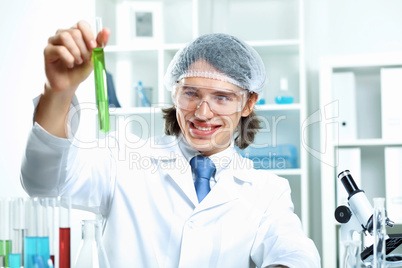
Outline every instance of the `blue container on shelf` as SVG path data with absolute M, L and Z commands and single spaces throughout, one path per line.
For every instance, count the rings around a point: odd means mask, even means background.
M 280 93 L 279 95 L 275 97 L 275 102 L 278 104 L 292 104 L 294 101 L 294 97 L 289 93 L 288 88 L 288 80 L 285 78 L 281 78 L 280 83 Z
M 292 104 L 294 102 L 294 98 L 291 96 L 279 96 L 275 97 L 275 102 L 278 104 Z
M 274 147 L 269 147 L 257 148 L 252 145 L 243 150 L 237 148 L 241 155 L 252 160 L 254 164 L 254 168 L 259 169 L 291 169 L 298 168 L 298 156 L 297 149 L 294 145 L 290 144 L 282 144 Z

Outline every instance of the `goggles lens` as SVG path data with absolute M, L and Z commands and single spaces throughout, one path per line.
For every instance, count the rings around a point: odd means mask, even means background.
M 180 84 L 181 85 L 176 85 L 175 90 L 173 93 L 173 101 L 177 107 L 184 110 L 193 111 L 199 108 L 204 101 L 207 102 L 210 108 L 214 113 L 219 114 L 227 115 L 235 113 L 241 111 L 244 107 L 247 94 L 246 90 L 239 91 L 235 91 L 226 89 L 212 88 L 208 88 L 199 86 Z

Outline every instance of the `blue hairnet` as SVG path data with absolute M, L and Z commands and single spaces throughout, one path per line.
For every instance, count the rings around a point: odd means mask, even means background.
M 170 64 L 165 75 L 164 82 L 165 86 L 171 91 L 175 83 L 186 77 L 199 77 L 210 78 L 228 82 L 247 90 L 261 94 L 266 81 L 266 75 L 265 68 L 260 56 L 252 47 L 233 36 L 225 34 L 207 34 L 199 37 L 182 49 L 177 52 Z

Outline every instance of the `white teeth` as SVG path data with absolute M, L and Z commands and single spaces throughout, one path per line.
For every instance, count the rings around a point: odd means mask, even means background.
M 212 127 L 206 127 L 196 126 L 194 123 L 194 127 L 199 130 L 206 131 L 212 130 Z

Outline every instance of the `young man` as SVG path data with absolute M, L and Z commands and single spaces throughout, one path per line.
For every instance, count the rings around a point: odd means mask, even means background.
M 201 36 L 177 53 L 166 73 L 165 82 L 172 95 L 174 107 L 164 110 L 167 136 L 149 139 L 140 148 L 128 142 L 134 139 L 118 140 L 118 145 L 105 148 L 83 149 L 66 134 L 75 127 L 68 124 L 66 119 L 71 111 L 79 108 L 74 94 L 79 85 L 91 72 L 90 54 L 96 43 L 86 23 L 80 22 L 76 27 L 58 32 L 51 38 L 45 52 L 46 73 L 48 80 L 36 108 L 35 121 L 27 146 L 25 160 L 22 167 L 22 185 L 30 195 L 71 195 L 74 205 L 102 215 L 105 223 L 103 237 L 111 267 L 319 267 L 319 256 L 313 243 L 303 233 L 299 219 L 294 213 L 288 182 L 266 171 L 252 169 L 252 161 L 241 157 L 236 151 L 234 145 L 244 148 L 253 142 L 259 124 L 252 110 L 265 83 L 265 71 L 261 59 L 253 49 L 234 37 L 223 34 L 213 34 Z M 107 42 L 109 31 L 104 29 L 98 37 Z M 115 145 L 116 141 L 110 133 L 109 141 Z

